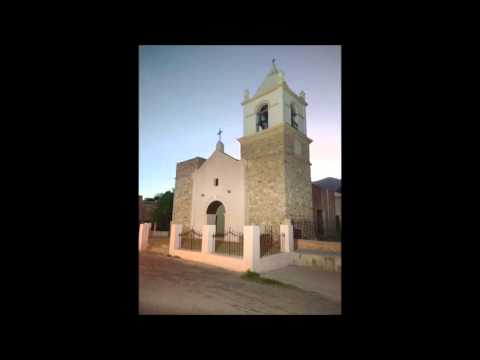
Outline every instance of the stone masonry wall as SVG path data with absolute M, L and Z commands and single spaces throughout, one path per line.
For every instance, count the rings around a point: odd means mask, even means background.
M 242 159 L 247 160 L 246 175 L 246 224 L 260 224 L 279 225 L 286 219 L 313 221 L 312 212 L 312 198 L 308 144 L 312 141 L 284 122 L 261 133 L 240 139 Z M 301 144 L 301 150 L 298 156 L 295 152 L 295 138 Z
M 190 228 L 191 224 L 192 195 L 193 185 L 192 173 L 202 165 L 205 159 L 197 157 L 193 159 L 178 163 L 177 164 L 176 171 L 175 188 L 173 209 L 172 222 L 176 224 L 183 224 L 185 228 Z
M 312 188 L 309 155 L 309 145 L 311 141 L 298 131 L 288 126 L 285 129 L 285 177 L 287 193 L 287 217 L 291 219 L 312 222 L 313 217 Z M 294 151 L 296 146 L 301 150 L 298 152 Z
M 282 223 L 286 215 L 286 200 L 284 155 L 284 139 L 282 126 L 277 126 L 260 133 L 241 139 L 241 157 L 247 161 L 246 170 L 246 225 L 259 224 L 278 225 Z

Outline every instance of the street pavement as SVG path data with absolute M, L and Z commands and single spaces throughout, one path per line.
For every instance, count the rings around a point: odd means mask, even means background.
M 289 266 L 276 270 L 261 274 L 262 277 L 268 278 L 292 285 L 304 290 L 315 292 L 337 303 L 341 303 L 341 272 L 326 272 L 313 267 L 305 266 L 289 265 Z
M 139 254 L 139 314 L 191 314 L 214 315 L 238 315 L 242 314 L 259 315 L 314 314 L 341 314 L 341 308 L 340 303 L 329 297 L 313 291 L 307 291 L 297 288 L 289 288 L 253 282 L 240 278 L 240 273 L 229 271 L 219 268 L 199 263 L 147 252 Z

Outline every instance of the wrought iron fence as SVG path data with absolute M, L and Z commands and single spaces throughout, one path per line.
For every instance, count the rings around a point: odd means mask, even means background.
M 298 239 L 309 240 L 335 241 L 340 241 L 340 235 L 336 230 L 335 234 L 327 234 L 314 222 L 301 220 L 294 221 L 292 220 L 293 231 L 295 248 L 296 249 Z
M 285 248 L 284 241 L 285 243 L 285 234 L 279 234 L 278 232 L 274 231 L 272 226 L 262 226 L 260 236 L 260 257 L 268 256 L 279 253 Z
M 320 234 L 318 229 L 315 223 L 310 221 L 292 221 L 293 231 L 294 235 L 294 239 L 318 240 L 320 238 Z
M 243 257 L 243 233 L 237 232 L 239 233 L 233 232 L 230 228 L 227 233 L 223 234 L 213 234 L 214 246 L 214 252 L 220 254 L 230 256 L 236 256 Z
M 198 232 L 193 229 L 180 233 L 180 237 L 181 241 L 180 242 L 180 248 L 183 249 L 198 251 L 201 251 L 202 241 L 202 233 Z

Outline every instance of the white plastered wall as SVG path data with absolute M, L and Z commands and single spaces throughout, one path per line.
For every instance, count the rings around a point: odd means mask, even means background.
M 268 104 L 268 127 L 281 123 L 284 117 L 283 110 L 283 105 L 282 88 L 280 87 L 275 90 L 250 102 L 246 103 L 243 108 L 244 114 L 244 136 L 252 135 L 256 133 L 256 114 L 257 112 L 263 104 Z
M 294 103 L 298 115 L 297 118 L 299 129 L 303 134 L 307 135 L 306 122 L 306 106 L 288 91 L 285 87 L 279 86 L 278 88 L 243 105 L 244 118 L 244 136 L 252 135 L 256 133 L 256 113 L 264 104 L 268 104 L 269 113 L 268 115 L 269 127 L 282 122 L 291 123 L 291 114 L 290 105 Z
M 298 129 L 305 135 L 307 135 L 306 122 L 306 106 L 299 101 L 288 91 L 284 91 L 283 95 L 284 117 L 284 121 L 289 124 L 291 124 L 291 114 L 290 105 L 293 103 L 295 107 L 296 111 L 299 116 L 295 117 L 298 124 Z
M 202 244 L 201 251 L 193 251 L 180 248 L 180 235 L 183 228 L 181 224 L 171 224 L 169 255 L 176 256 L 188 260 L 200 262 L 224 268 L 230 270 L 242 272 L 249 269 L 261 273 L 281 268 L 292 264 L 294 260 L 293 245 L 293 229 L 292 225 L 282 225 L 282 230 L 285 234 L 284 246 L 282 246 L 282 252 L 274 255 L 260 257 L 260 229 L 257 225 L 249 226 L 244 226 L 242 231 L 244 235 L 243 257 L 221 255 L 213 252 L 214 246 L 213 238 L 214 226 L 210 225 L 204 225 L 200 231 L 202 232 Z
M 219 151 L 215 151 L 209 159 L 197 170 L 193 174 L 192 209 L 192 224 L 194 229 L 199 230 L 207 223 L 207 208 L 215 200 L 219 201 L 225 206 L 225 228 L 227 231 L 230 227 L 234 232 L 242 231 L 245 219 L 245 187 L 244 183 L 245 161 L 235 159 Z M 219 178 L 219 185 L 214 187 L 214 179 Z

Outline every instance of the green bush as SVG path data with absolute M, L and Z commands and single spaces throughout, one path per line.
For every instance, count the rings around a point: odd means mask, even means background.
M 172 217 L 174 192 L 168 191 L 162 194 L 158 194 L 155 198 L 157 205 L 153 213 L 153 220 L 158 226 L 158 230 L 163 231 L 168 231 L 170 228 L 170 224 Z
M 258 273 L 250 271 L 250 269 L 249 269 L 239 277 L 243 278 L 242 279 L 259 283 L 281 287 L 290 288 L 295 288 L 294 286 L 282 283 L 282 282 L 275 280 L 266 278 L 262 278 Z

